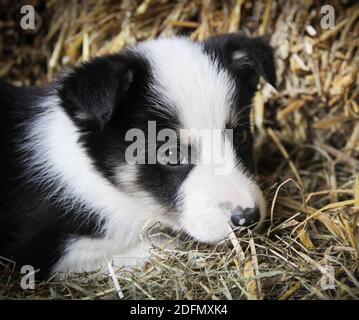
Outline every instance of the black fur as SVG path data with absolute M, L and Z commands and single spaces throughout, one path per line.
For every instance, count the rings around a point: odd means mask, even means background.
M 242 88 L 249 88 L 252 95 L 258 83 L 258 77 L 261 76 L 275 88 L 276 88 L 276 77 L 274 59 L 274 51 L 270 44 L 267 36 L 251 38 L 239 33 L 232 33 L 211 37 L 204 42 L 205 50 L 217 58 L 219 62 L 223 64 L 232 74 Z M 237 61 L 232 58 L 235 52 L 245 54 L 244 58 Z
M 39 276 L 44 277 L 63 254 L 64 245 L 69 239 L 81 235 L 97 238 L 102 236 L 101 226 L 105 221 L 98 221 L 88 216 L 86 212 L 91 209 L 80 203 L 71 208 L 65 208 L 48 197 L 49 193 L 55 197 L 62 192 L 61 188 L 52 191 L 52 184 L 40 185 L 32 180 L 33 176 L 36 172 L 36 166 L 30 173 L 26 169 L 25 162 L 30 156 L 29 151 L 19 148 L 30 123 L 39 116 L 39 110 L 36 106 L 40 100 L 56 95 L 60 97 L 62 107 L 78 127 L 82 135 L 79 143 L 83 145 L 98 171 L 112 184 L 126 191 L 126 186 L 121 185 L 114 177 L 116 168 L 125 161 L 124 154 L 129 143 L 124 138 L 127 131 L 132 128 L 138 128 L 146 132 L 149 119 L 156 121 L 157 131 L 163 128 L 177 129 L 181 127 L 180 121 L 176 115 L 153 113 L 154 101 L 158 100 L 147 86 L 152 75 L 147 59 L 132 50 L 125 50 L 118 54 L 98 58 L 75 69 L 68 75 L 46 88 L 17 88 L 0 81 L 0 223 L 0 255 L 15 261 L 19 267 L 28 264 L 40 270 Z M 205 50 L 219 61 L 234 77 L 240 93 L 234 107 L 241 112 L 241 127 L 249 131 L 249 111 L 242 111 L 251 103 L 258 81 L 258 77 L 262 76 L 275 87 L 275 80 L 272 48 L 261 39 L 249 39 L 240 35 L 233 34 L 211 38 L 204 42 Z M 158 163 L 153 165 L 140 165 L 137 180 L 138 188 L 147 191 L 165 207 L 174 208 L 179 205 L 178 188 L 194 166 L 190 164 L 171 169 Z M 245 145 L 236 145 L 238 155 L 249 170 L 253 170 L 251 136 Z M 245 64 L 230 60 L 234 51 L 244 51 L 250 60 Z
M 14 260 L 18 266 L 31 265 L 40 270 L 39 277 L 47 276 L 49 270 L 61 255 L 64 242 L 74 235 L 99 236 L 97 222 L 90 219 L 85 219 L 81 217 L 82 210 L 78 206 L 76 214 L 65 214 L 65 209 L 55 205 L 46 198 L 50 190 L 32 182 L 30 177 L 23 164 L 29 154 L 19 149 L 19 139 L 24 136 L 26 125 L 39 115 L 34 107 L 38 100 L 49 94 L 49 89 L 17 88 L 0 81 L 0 144 L 1 148 L 0 167 L 0 180 L 1 184 L 0 201 L 0 256 Z
M 238 134 L 241 129 L 250 132 L 250 113 L 252 101 L 256 91 L 260 75 L 276 89 L 276 77 L 274 59 L 274 50 L 269 44 L 269 40 L 267 36 L 254 38 L 250 38 L 240 33 L 232 33 L 230 34 L 221 35 L 211 37 L 204 42 L 204 49 L 225 68 L 228 70 L 235 80 L 237 88 L 236 92 L 235 103 L 232 107 L 237 111 L 240 116 L 239 126 L 234 128 L 230 126 L 226 126 L 234 130 L 234 145 L 238 158 L 242 162 L 249 173 L 254 174 L 253 147 L 253 139 L 252 135 L 248 135 L 248 141 L 244 144 L 238 144 Z M 245 54 L 244 59 L 233 60 L 233 53 L 238 52 Z
M 133 52 L 126 50 L 120 54 L 99 58 L 76 69 L 63 82 L 58 94 L 62 99 L 64 109 L 68 112 L 83 130 L 82 141 L 98 169 L 114 184 L 118 186 L 114 178 L 115 170 L 121 163 L 125 163 L 125 150 L 130 143 L 124 140 L 127 131 L 133 128 L 141 129 L 147 138 L 148 121 L 155 121 L 157 132 L 164 128 L 175 130 L 181 126 L 178 119 L 173 115 L 153 113 L 154 101 L 161 101 L 160 97 L 155 97 L 148 87 L 151 76 L 150 67 L 145 58 Z M 161 203 L 166 206 L 175 207 L 177 191 L 181 183 L 185 178 L 190 170 L 191 166 L 182 166 L 175 171 L 159 164 L 139 166 L 138 185 L 151 194 Z M 85 112 L 89 116 L 84 120 L 79 120 L 77 116 L 78 112 Z
M 0 143 L 2 154 L 0 161 L 1 192 L 0 197 L 0 255 L 16 262 L 18 266 L 29 264 L 40 270 L 37 274 L 38 278 L 46 277 L 49 271 L 62 255 L 65 243 L 71 238 L 79 236 L 101 237 L 101 225 L 94 219 L 89 219 L 85 212 L 91 209 L 78 205 L 73 209 L 64 208 L 48 199 L 48 194 L 54 192 L 49 187 L 36 184 L 25 170 L 24 161 L 30 155 L 23 151 L 19 151 L 19 139 L 24 136 L 26 127 L 38 116 L 35 105 L 42 99 L 50 96 L 57 92 L 61 100 L 61 105 L 79 127 L 82 133 L 80 143 L 84 145 L 98 171 L 112 183 L 121 188 L 114 178 L 115 168 L 125 161 L 124 154 L 129 142 L 124 141 L 125 133 L 132 128 L 138 128 L 146 132 L 149 119 L 157 122 L 157 131 L 163 128 L 175 128 L 174 124 L 179 123 L 175 118 L 169 119 L 156 113 L 152 113 L 153 99 L 146 86 L 150 76 L 148 64 L 144 58 L 127 51 L 120 54 L 96 59 L 75 69 L 66 77 L 56 82 L 55 87 L 43 88 L 17 88 L 4 82 L 0 82 Z M 175 172 L 159 164 L 139 166 L 138 187 L 146 190 L 165 206 L 175 206 L 177 190 L 190 169 L 190 165 Z

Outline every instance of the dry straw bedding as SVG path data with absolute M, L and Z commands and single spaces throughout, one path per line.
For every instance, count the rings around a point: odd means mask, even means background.
M 126 45 L 132 45 L 141 40 L 163 35 L 186 34 L 195 39 L 205 39 L 208 35 L 240 30 L 251 35 L 271 34 L 271 44 L 275 47 L 279 82 L 277 92 L 263 84 L 254 101 L 253 126 L 256 137 L 256 158 L 260 181 L 267 194 L 270 225 L 261 235 L 241 230 L 215 247 L 202 245 L 187 239 L 185 243 L 175 249 L 163 248 L 154 249 L 152 258 L 146 265 L 131 272 L 117 271 L 117 280 L 125 298 L 167 299 L 359 299 L 358 261 L 359 239 L 359 107 L 358 103 L 359 29 L 359 5 L 351 1 L 336 1 L 328 2 L 335 7 L 335 27 L 331 29 L 320 29 L 320 1 L 255 1 L 243 0 L 221 1 L 197 0 L 169 1 L 163 0 L 127 1 L 96 0 L 82 1 L 25 1 L 33 4 L 38 12 L 35 31 L 23 31 L 19 26 L 19 9 L 22 4 L 4 0 L 0 10 L 0 76 L 20 85 L 41 84 L 47 83 L 58 73 L 95 56 L 117 51 Z M 65 299 L 118 299 L 117 288 L 111 279 L 98 273 L 70 275 L 60 282 L 53 280 L 35 285 L 35 290 L 19 290 L 19 275 L 11 271 L 11 265 L 0 274 L 0 298 Z M 175 242 L 178 236 L 169 236 L 169 242 Z M 324 277 L 325 270 L 332 271 Z M 3 266 L 7 260 L 0 260 Z M 331 284 L 331 288 L 322 285 Z

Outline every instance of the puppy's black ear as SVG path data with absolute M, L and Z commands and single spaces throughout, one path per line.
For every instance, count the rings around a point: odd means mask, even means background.
M 63 107 L 76 122 L 89 129 L 101 130 L 106 123 L 111 119 L 116 107 L 124 97 L 131 84 L 133 77 L 133 72 L 129 63 L 125 62 L 121 56 L 112 55 L 95 59 L 91 62 L 83 64 L 75 69 L 60 82 L 59 94 L 61 101 Z
M 239 33 L 231 33 L 233 34 L 228 34 L 211 37 L 204 44 L 205 50 L 212 54 L 221 62 L 225 64 L 239 81 L 243 85 L 250 86 L 252 89 L 256 87 L 260 76 L 261 76 L 276 89 L 276 78 L 274 56 L 274 50 L 270 45 L 268 36 L 251 38 Z

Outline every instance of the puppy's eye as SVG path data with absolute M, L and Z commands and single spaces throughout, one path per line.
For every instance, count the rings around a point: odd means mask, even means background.
M 248 131 L 244 129 L 239 129 L 235 131 L 235 142 L 240 145 L 243 145 L 247 143 L 249 136 Z
M 185 154 L 181 151 L 181 148 L 176 147 L 178 146 L 173 146 L 163 151 L 159 151 L 158 157 L 158 161 L 163 165 L 174 166 L 178 166 L 183 164 L 187 164 L 187 158 Z

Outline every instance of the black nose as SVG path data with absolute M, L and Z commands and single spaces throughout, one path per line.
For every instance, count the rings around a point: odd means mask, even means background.
M 251 208 L 246 208 L 244 209 L 240 206 L 238 206 L 232 210 L 231 211 L 231 221 L 234 226 L 242 226 L 247 227 L 253 225 L 258 222 L 259 222 L 260 218 L 260 213 L 258 208 L 257 207 Z

